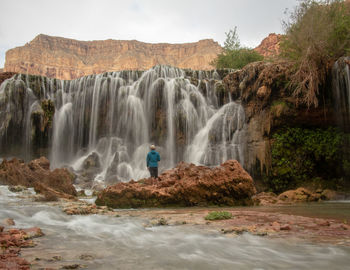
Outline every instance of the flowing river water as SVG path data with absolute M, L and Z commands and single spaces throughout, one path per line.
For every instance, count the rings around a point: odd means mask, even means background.
M 38 247 L 27 249 L 22 249 L 22 256 L 32 263 L 33 269 L 39 269 L 43 266 L 56 268 L 65 265 L 78 264 L 86 269 L 335 269 L 349 269 L 350 248 L 346 247 L 295 241 L 290 238 L 286 239 L 273 239 L 245 234 L 234 237 L 228 237 L 214 231 L 200 229 L 196 226 L 162 226 L 144 227 L 145 220 L 138 217 L 121 217 L 97 215 L 77 216 L 67 216 L 59 207 L 31 201 L 9 191 L 6 186 L 0 186 L 0 220 L 7 218 L 14 218 L 17 227 L 22 228 L 37 226 L 41 228 L 46 236 L 34 240 Z M 349 203 L 344 203 L 347 210 L 342 213 L 349 213 Z

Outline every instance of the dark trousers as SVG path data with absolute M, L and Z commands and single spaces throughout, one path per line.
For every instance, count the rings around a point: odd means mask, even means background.
M 149 170 L 151 177 L 156 178 L 158 178 L 158 167 L 149 167 Z

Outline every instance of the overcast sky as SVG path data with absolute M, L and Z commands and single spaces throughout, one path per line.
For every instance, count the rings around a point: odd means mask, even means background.
M 136 40 L 153 43 L 163 42 L 170 43 L 178 43 L 193 42 L 203 39 L 211 38 L 223 45 L 225 38 L 225 33 L 237 26 L 240 40 L 243 45 L 255 48 L 270 32 L 283 33 L 281 21 L 287 17 L 284 13 L 286 9 L 292 10 L 297 4 L 299 0 L 176 0 L 67 0 L 0 0 L 1 4 L 0 21 L 0 67 L 4 67 L 5 53 L 8 49 L 24 45 L 40 33 L 54 36 L 58 36 L 82 40 L 102 40 L 107 39 L 130 40 Z

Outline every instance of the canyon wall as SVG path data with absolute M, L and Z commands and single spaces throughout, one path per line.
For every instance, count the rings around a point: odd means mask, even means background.
M 202 40 L 194 43 L 176 44 L 169 44 L 165 43 L 155 44 L 145 43 L 134 40 L 130 41 L 115 40 L 93 41 L 81 41 L 58 37 L 54 37 L 40 34 L 30 42 L 21 47 L 14 48 L 7 51 L 4 71 L 8 72 L 25 73 L 44 76 L 61 79 L 69 80 L 92 74 L 98 74 L 108 71 L 131 70 L 146 70 L 156 65 L 161 64 L 175 66 L 181 68 L 199 70 L 209 70 L 214 68 L 209 64 L 222 51 L 222 47 L 216 42 L 210 39 Z
M 263 40 L 259 46 L 254 49 L 254 50 L 265 57 L 273 57 L 279 55 L 280 51 L 280 42 L 283 36 L 284 35 L 272 33 L 270 35 L 264 39 Z

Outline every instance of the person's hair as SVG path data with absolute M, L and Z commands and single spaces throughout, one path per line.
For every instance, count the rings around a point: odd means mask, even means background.
M 150 148 L 151 150 L 155 150 L 156 149 L 155 145 L 151 145 Z

